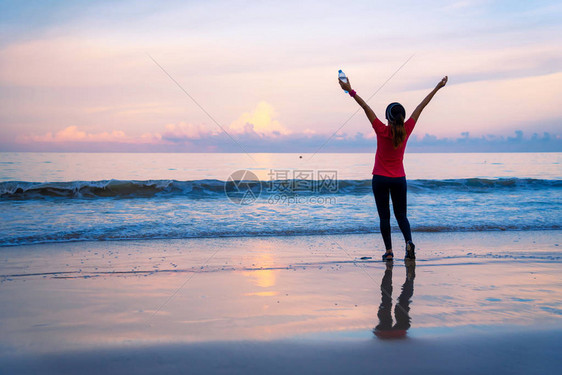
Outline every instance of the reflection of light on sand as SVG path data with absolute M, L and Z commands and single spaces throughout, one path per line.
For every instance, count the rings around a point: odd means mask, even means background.
M 264 297 L 271 296 L 275 296 L 279 294 L 278 292 L 274 291 L 265 291 L 263 292 L 246 293 L 243 295 L 248 296 L 260 296 Z
M 242 272 L 242 274 L 250 279 L 253 284 L 262 288 L 267 288 L 275 286 L 276 280 L 276 270 L 263 269 L 257 269 L 255 270 Z M 259 255 L 251 260 L 252 264 L 257 268 L 262 267 L 270 267 L 273 263 L 273 257 L 270 253 L 264 252 L 260 252 Z M 265 296 L 272 295 L 274 294 L 260 294 L 264 292 L 262 292 L 251 294 L 254 295 L 260 295 Z
M 267 270 L 259 270 L 243 272 L 243 275 L 248 277 L 252 279 L 252 282 L 256 285 L 260 287 L 265 288 L 271 287 L 275 285 L 276 277 L 275 271 L 271 270 Z

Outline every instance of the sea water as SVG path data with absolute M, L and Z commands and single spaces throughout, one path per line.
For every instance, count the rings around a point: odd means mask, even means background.
M 371 188 L 371 176 L 374 154 L 212 154 L 18 153 L 0 153 L 0 247 L 52 242 L 243 236 L 280 236 L 326 234 L 369 233 L 378 231 L 378 218 Z M 562 186 L 561 153 L 540 153 L 424 154 L 406 153 L 404 162 L 408 181 L 408 214 L 413 231 L 438 232 L 449 231 L 542 230 L 561 229 Z M 247 182 L 238 184 L 239 176 Z

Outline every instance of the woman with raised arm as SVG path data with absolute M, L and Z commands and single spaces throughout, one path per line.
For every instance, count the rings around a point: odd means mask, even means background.
M 410 226 L 407 216 L 407 186 L 403 162 L 404 153 L 408 139 L 422 111 L 431 100 L 438 90 L 446 85 L 448 78 L 446 75 L 416 108 L 409 119 L 405 122 L 406 114 L 404 107 L 399 103 L 393 102 L 386 107 L 386 117 L 388 125 L 383 124 L 368 105 L 352 88 L 349 80 L 345 82 L 338 79 L 341 88 L 349 93 L 364 110 L 368 119 L 377 135 L 377 148 L 373 173 L 372 186 L 380 221 L 380 229 L 387 252 L 382 257 L 383 261 L 393 260 L 394 255 L 392 250 L 389 199 L 392 199 L 394 213 L 406 244 L 406 252 L 405 259 L 415 259 L 415 246 L 412 240 Z

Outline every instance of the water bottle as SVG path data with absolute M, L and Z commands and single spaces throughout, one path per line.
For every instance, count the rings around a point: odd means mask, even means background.
M 346 83 L 348 83 L 348 80 L 344 72 L 340 69 L 338 73 L 338 78 L 342 81 Z M 346 94 L 347 93 L 349 92 L 344 90 Z

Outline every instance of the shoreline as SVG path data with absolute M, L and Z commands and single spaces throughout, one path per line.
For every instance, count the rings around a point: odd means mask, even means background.
M 0 245 L 0 252 L 4 249 L 38 246 L 52 246 L 72 244 L 91 243 L 136 242 L 153 241 L 181 241 L 200 240 L 229 239 L 260 239 L 277 238 L 281 239 L 286 238 L 313 237 L 342 236 L 370 236 L 375 235 L 380 236 L 380 231 L 371 231 L 373 232 L 351 233 L 335 233 L 331 234 L 325 233 L 300 233 L 281 235 L 277 233 L 271 234 L 262 234 L 249 236 L 239 235 L 227 235 L 221 236 L 214 235 L 194 237 L 131 238 L 95 240 L 85 239 L 61 241 L 56 239 L 56 241 L 21 244 Z M 413 236 L 418 235 L 445 235 L 483 233 L 501 233 L 505 232 L 512 233 L 526 233 L 553 232 L 562 232 L 562 227 L 529 229 L 514 229 L 498 226 L 497 229 L 484 229 L 439 231 L 429 230 L 422 231 L 416 230 L 412 230 Z M 400 238 L 399 228 L 392 225 L 392 230 L 393 242 L 395 236 Z

